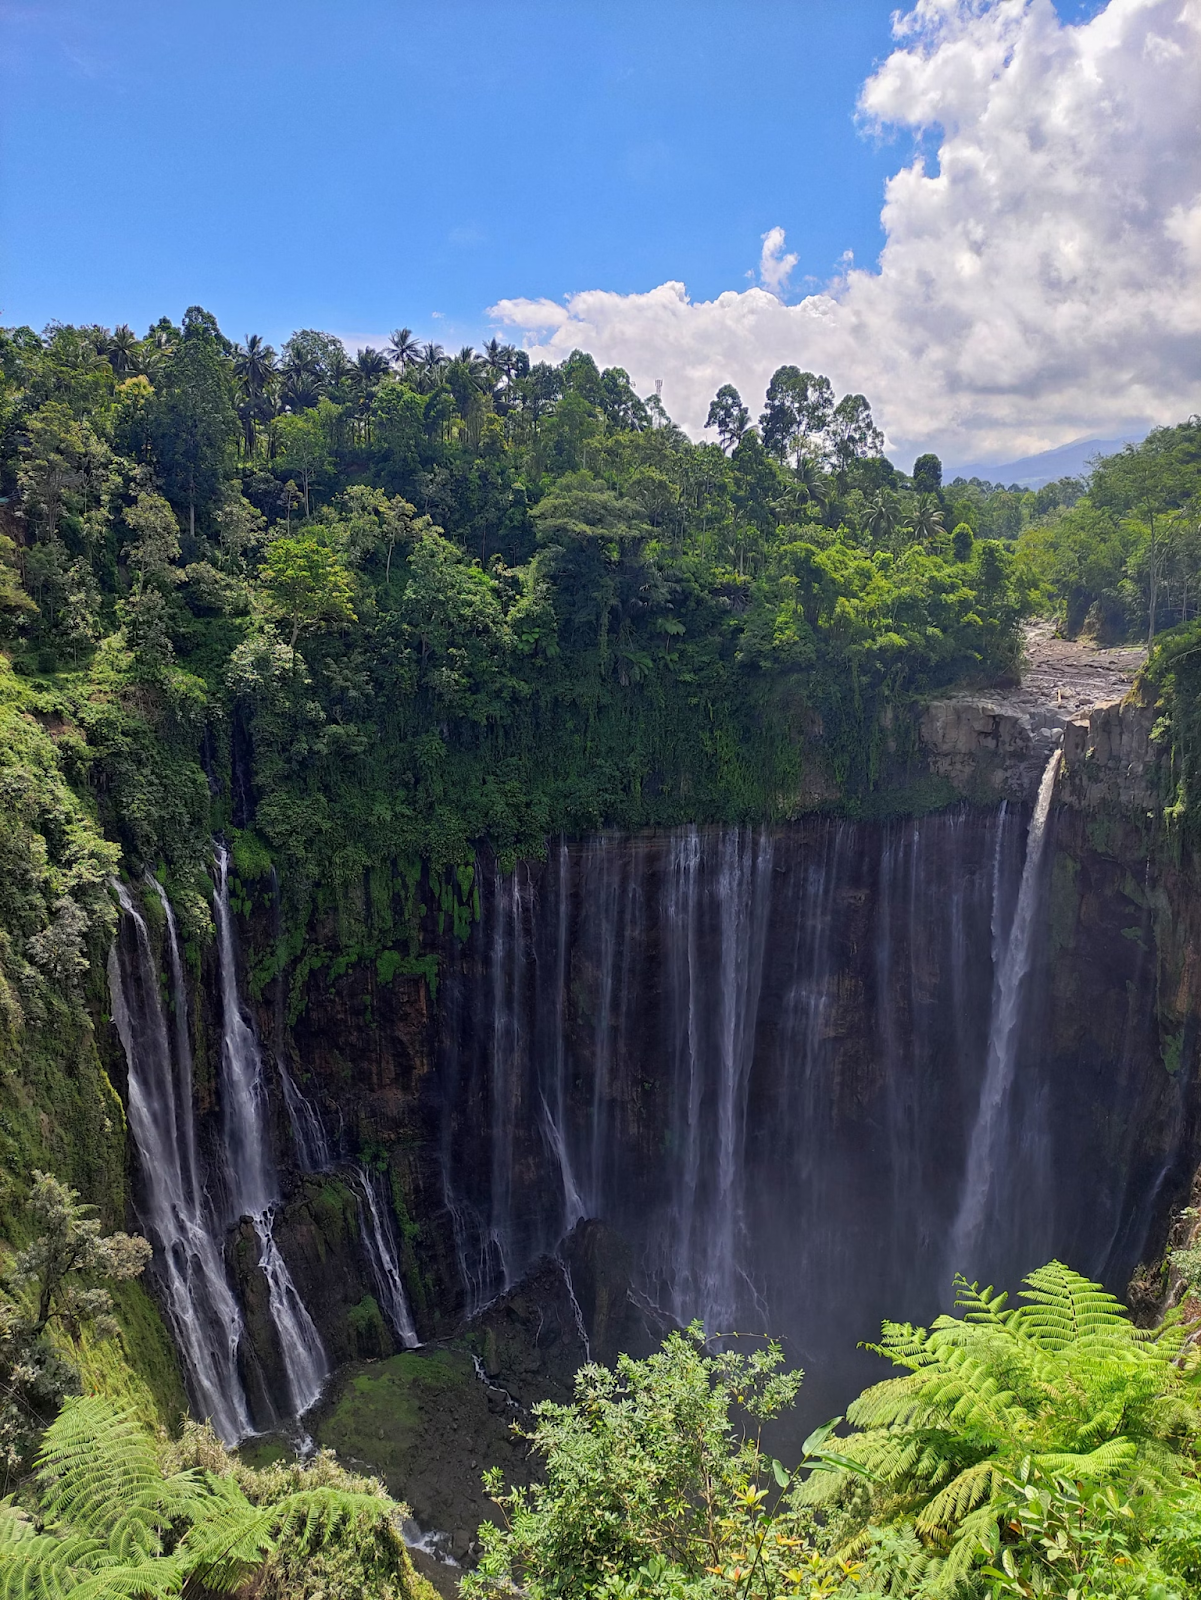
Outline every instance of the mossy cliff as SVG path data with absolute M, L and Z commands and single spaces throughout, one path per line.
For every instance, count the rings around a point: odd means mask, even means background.
M 0 657 L 0 1252 L 23 1243 L 29 1234 L 24 1204 L 33 1170 L 49 1170 L 80 1191 L 108 1228 L 122 1228 L 129 1219 L 127 1172 L 131 1157 L 122 1100 L 123 1064 L 108 1038 L 104 960 L 116 917 L 104 880 L 118 867 L 119 848 L 104 838 L 95 817 L 68 779 L 86 753 L 76 732 L 40 704 Z M 115 1290 L 121 1335 L 117 1342 L 89 1341 L 73 1355 L 87 1383 L 154 1409 L 162 1422 L 173 1423 L 187 1407 L 175 1355 L 153 1301 L 142 1283 L 125 1283 Z
M 468 1057 L 496 1037 L 497 938 L 530 939 L 531 973 L 558 961 L 535 926 L 567 873 L 570 995 L 561 1035 L 579 1081 L 563 1079 L 563 1114 L 578 1145 L 607 1022 L 616 1043 L 603 1108 L 642 1167 L 629 1192 L 650 1208 L 666 1203 L 653 1181 L 673 1138 L 667 1051 L 674 1022 L 651 992 L 639 1017 L 613 999 L 638 971 L 666 970 L 662 932 L 629 924 L 629 954 L 614 959 L 589 939 L 620 904 L 666 904 L 673 834 L 651 830 L 564 845 L 518 868 L 484 849 L 470 863 L 439 867 L 397 856 L 352 878 L 291 880 L 276 862 L 234 734 L 195 744 L 175 687 L 141 688 L 118 669 L 74 684 L 5 677 L 6 833 L 4 1107 L 7 1236 L 20 1238 L 20 1174 L 43 1163 L 69 1179 L 114 1223 L 130 1220 L 122 1054 L 108 1021 L 103 966 L 115 914 L 103 881 L 116 868 L 156 867 L 169 887 L 185 943 L 199 1127 L 209 1149 L 220 1136 L 216 1086 L 220 1020 L 203 848 L 209 825 L 231 841 L 244 990 L 272 1073 L 281 1062 L 335 1135 L 334 1171 L 312 1175 L 297 1162 L 282 1104 L 273 1103 L 276 1148 L 286 1176 L 279 1240 L 334 1362 L 386 1357 L 395 1349 L 363 1245 L 356 1169 L 385 1175 L 405 1291 L 422 1335 L 450 1335 L 478 1298 L 469 1234 L 484 1198 L 462 1174 L 504 1173 L 521 1260 L 552 1244 L 559 1224 L 547 1175 L 542 1084 L 514 1088 L 511 1132 L 498 1142 L 490 1068 Z M 1046 927 L 1036 979 L 1040 1049 L 1060 1120 L 1079 1119 L 1106 1175 L 1122 1174 L 1106 1204 L 1126 1219 L 1121 1259 L 1149 1250 L 1192 1161 L 1199 945 L 1188 846 L 1163 818 L 1149 710 L 1133 706 L 1079 719 L 1068 728 L 1048 875 Z M 779 863 L 839 859 L 833 885 L 840 987 L 824 1029 L 840 1039 L 834 1103 L 848 1124 L 867 1115 L 886 1082 L 884 1043 L 862 1021 L 881 980 L 880 931 L 908 838 L 898 821 L 846 819 L 845 812 L 904 813 L 955 797 L 915 710 L 884 724 L 880 775 L 869 804 L 828 802 L 842 822 L 809 812 L 770 831 Z M 929 1008 L 948 972 L 926 951 L 910 977 L 888 968 L 897 1026 L 940 1060 L 954 1056 L 953 1007 L 940 1020 Z M 167 1413 L 179 1405 L 178 1375 L 145 1291 L 131 1291 L 126 1346 Z M 235 1235 L 229 1250 L 263 1384 L 278 1391 L 281 1375 L 253 1244 Z M 955 861 L 933 849 L 922 872 L 930 906 L 956 893 Z M 980 807 L 918 825 L 983 839 L 996 812 Z M 996 795 L 997 749 L 969 768 L 965 793 Z M 810 768 L 831 771 L 819 725 L 809 726 Z M 162 940 L 161 914 L 152 894 L 142 900 L 153 938 Z M 766 1013 L 786 1007 L 771 978 L 760 999 Z M 497 912 L 514 893 L 517 922 L 505 933 Z M 977 1032 L 987 999 L 968 999 Z M 783 950 L 789 934 L 782 922 L 768 937 Z M 1032 750 L 1019 739 L 1015 758 L 1029 768 Z M 601 1013 L 602 981 L 618 984 Z M 931 1108 L 935 1137 L 949 1111 Z M 198 790 L 199 755 L 211 765 Z M 762 1109 L 776 1091 L 756 1089 Z

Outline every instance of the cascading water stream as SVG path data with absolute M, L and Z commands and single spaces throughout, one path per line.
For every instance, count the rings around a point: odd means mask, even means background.
M 403 1285 L 396 1239 L 387 1217 L 387 1207 L 380 1204 L 375 1176 L 360 1166 L 356 1171 L 354 1187 L 359 1204 L 360 1228 L 376 1284 L 380 1305 L 397 1338 L 405 1348 L 416 1348 L 420 1343 Z
M 134 961 L 115 939 L 107 962 L 114 1021 L 128 1065 L 128 1118 L 139 1159 L 138 1210 L 155 1249 L 152 1268 L 182 1358 L 196 1414 L 209 1419 L 224 1442 L 234 1444 L 254 1431 L 237 1363 L 244 1329 L 238 1304 L 227 1279 L 220 1243 L 197 1179 L 198 1165 L 192 1110 L 191 1060 L 182 969 L 174 918 L 161 885 L 151 880 L 166 913 L 175 1025 L 175 1057 L 159 991 L 158 971 L 145 922 L 125 887 L 114 879 L 113 888 L 135 940 Z
M 1054 750 L 1042 775 L 1028 831 L 1024 861 L 1013 920 L 1003 947 L 997 945 L 999 892 L 994 891 L 994 992 L 985 1070 L 978 1109 L 968 1146 L 962 1196 L 951 1234 L 951 1269 L 968 1275 L 973 1270 L 981 1235 L 998 1178 L 998 1145 L 1015 1074 L 1025 982 L 1031 967 L 1045 839 L 1062 752 Z
M 267 1282 L 269 1310 L 276 1333 L 294 1415 L 301 1415 L 316 1403 L 330 1368 L 319 1334 L 299 1294 L 274 1238 L 274 1212 L 279 1199 L 277 1175 L 270 1147 L 267 1096 L 262 1057 L 255 1034 L 243 1014 L 237 984 L 236 948 L 229 899 L 228 851 L 221 843 L 215 847 L 216 883 L 214 902 L 222 1015 L 221 1092 L 223 1112 L 225 1175 L 231 1221 L 249 1216 L 260 1245 L 259 1265 Z
M 357 1202 L 360 1237 L 382 1309 L 401 1345 L 414 1349 L 419 1343 L 399 1266 L 399 1253 L 387 1201 L 381 1202 L 377 1178 L 359 1164 L 348 1177 Z M 282 981 L 276 980 L 275 1065 L 292 1134 L 297 1163 L 301 1171 L 313 1175 L 331 1172 L 338 1166 L 338 1156 L 317 1105 L 299 1089 L 284 1059 L 283 1042 L 285 1035 Z M 276 944 L 280 974 L 285 970 L 281 924 L 279 883 L 273 866 L 271 875 Z

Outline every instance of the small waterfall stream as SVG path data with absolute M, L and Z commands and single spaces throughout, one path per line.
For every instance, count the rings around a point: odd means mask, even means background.
M 359 1201 L 360 1228 L 376 1284 L 380 1306 L 400 1344 L 406 1348 L 416 1348 L 420 1343 L 410 1310 L 401 1275 L 397 1242 L 389 1220 L 386 1201 L 381 1206 L 377 1176 L 360 1166 L 355 1173 L 354 1190 Z
M 152 1268 L 184 1364 L 196 1414 L 210 1419 L 222 1439 L 231 1444 L 248 1435 L 253 1427 L 237 1362 L 244 1329 L 238 1303 L 227 1278 L 220 1239 L 197 1179 L 198 1163 L 192 1109 L 191 1059 L 186 1016 L 186 994 L 174 920 L 160 885 L 153 883 L 167 913 L 167 937 L 175 1014 L 174 1053 L 160 995 L 158 969 L 144 920 L 124 885 L 112 883 L 132 939 L 114 939 L 107 964 L 114 1023 L 123 1046 L 128 1069 L 128 1111 L 130 1128 L 140 1156 L 138 1211 L 155 1250 Z
M 274 1211 L 280 1197 L 277 1174 L 270 1144 L 268 1099 L 261 1052 L 255 1034 L 243 1012 L 238 991 L 236 951 L 229 899 L 229 856 L 224 844 L 215 846 L 216 882 L 214 898 L 222 1020 L 221 1069 L 220 1087 L 223 1112 L 225 1175 L 231 1222 L 245 1216 L 251 1219 L 260 1247 L 259 1265 L 267 1281 L 270 1315 L 274 1325 L 288 1385 L 293 1415 L 301 1416 L 316 1402 L 330 1369 L 319 1333 L 297 1290 L 274 1238 Z
M 998 919 L 994 911 L 993 943 L 995 977 L 985 1072 L 976 1116 L 968 1146 L 963 1194 L 951 1232 L 951 1269 L 972 1277 L 988 1209 L 997 1191 L 1003 1126 L 1017 1061 L 1017 1051 L 1025 983 L 1031 967 L 1045 840 L 1061 753 L 1057 748 L 1051 755 L 1042 776 L 1028 830 L 1021 878 L 1012 923 L 1003 942 L 997 937 Z M 994 890 L 994 908 L 999 906 L 999 896 Z

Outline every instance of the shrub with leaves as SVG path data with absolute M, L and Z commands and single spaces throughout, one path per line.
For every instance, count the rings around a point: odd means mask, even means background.
M 749 1355 L 707 1352 L 700 1323 L 683 1333 L 674 1333 L 646 1361 L 620 1356 L 616 1370 L 589 1364 L 578 1373 L 573 1404 L 541 1403 L 529 1440 L 546 1476 L 530 1488 L 505 1491 L 499 1471 L 487 1474 L 484 1482 L 506 1516 L 505 1530 L 486 1523 L 479 1533 L 485 1552 L 477 1571 L 464 1578 L 461 1591 L 470 1599 L 520 1593 L 534 1600 L 555 1596 L 604 1596 L 606 1600 L 655 1600 L 831 1594 L 853 1582 L 855 1566 L 826 1560 L 814 1542 L 814 1518 L 796 1504 L 798 1480 L 763 1451 L 757 1426 L 792 1405 L 802 1380 L 800 1371 L 782 1371 L 782 1352 L 775 1343 Z M 811 1435 L 805 1446 L 807 1469 L 856 1472 L 856 1465 L 827 1449 L 830 1426 Z
M 1142 1600 L 1181 1600 L 1180 1592 L 1158 1559 L 1154 1524 L 1161 1502 L 1151 1499 L 1142 1509 L 1114 1483 L 1097 1490 L 1063 1477 L 1048 1477 L 1025 1463 L 1019 1478 L 1009 1484 L 1010 1496 L 999 1517 L 1002 1540 L 990 1563 L 982 1569 L 993 1600 L 1024 1600 L 1030 1596 L 1138 1596 Z
M 117 1331 L 108 1283 L 140 1275 L 152 1251 L 146 1239 L 122 1233 L 104 1235 L 89 1206 L 79 1204 L 78 1193 L 49 1174 L 36 1171 L 28 1205 L 36 1236 L 15 1258 L 5 1274 L 0 1295 L 0 1479 L 19 1472 L 36 1439 L 65 1393 L 77 1386 L 77 1376 L 59 1341 L 48 1336 L 53 1331 L 73 1339 L 86 1326 L 103 1338 Z

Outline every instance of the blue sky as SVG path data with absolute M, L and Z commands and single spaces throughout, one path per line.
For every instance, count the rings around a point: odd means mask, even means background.
M 853 110 L 860 85 L 889 46 L 890 0 L 761 0 L 515 3 L 270 0 L 94 0 L 89 4 L 45 0 L 5 7 L 0 89 L 0 320 L 41 325 L 51 318 L 141 325 L 198 301 L 213 310 L 232 337 L 256 330 L 278 339 L 299 324 L 369 334 L 404 322 L 450 341 L 483 333 L 486 307 L 505 295 L 557 296 L 599 284 L 625 293 L 679 277 L 700 297 L 744 286 L 766 229 L 781 224 L 800 260 L 793 282 L 828 279 L 846 249 L 868 263 L 879 253 L 881 189 L 899 151 L 856 133 Z
M 1201 112 L 1201 14 L 1175 0 L 928 0 L 905 0 L 897 35 L 890 0 L 69 0 L 0 0 L 0 323 L 149 322 L 202 303 L 236 340 L 256 331 L 277 344 L 302 325 L 377 343 L 401 323 L 452 348 L 501 331 L 549 360 L 579 345 L 628 370 L 643 394 L 660 378 L 667 409 L 697 437 L 717 385 L 734 380 L 755 410 L 771 371 L 786 360 L 829 374 L 837 390 L 865 393 L 898 455 L 934 447 L 949 461 L 991 463 L 1178 419 L 1201 406 L 1201 153 L 1195 127 Z M 774 261 L 759 259 L 768 232 L 776 242 Z M 876 132 L 856 123 L 861 96 Z

